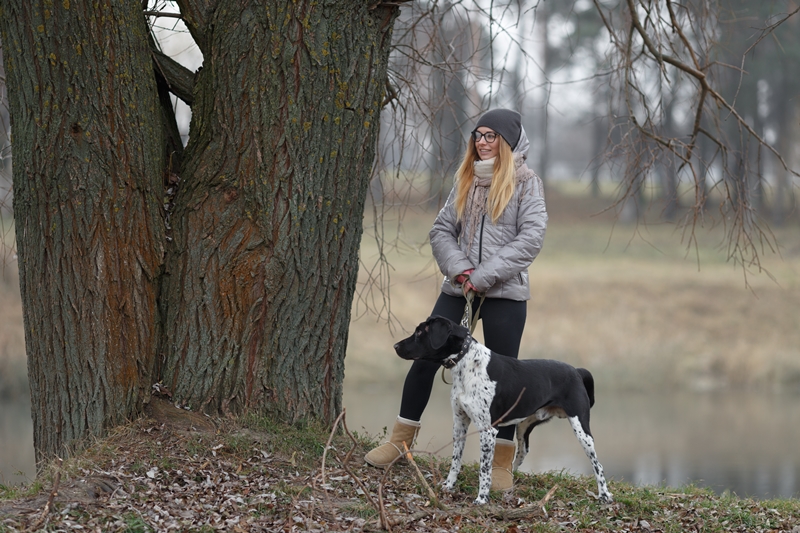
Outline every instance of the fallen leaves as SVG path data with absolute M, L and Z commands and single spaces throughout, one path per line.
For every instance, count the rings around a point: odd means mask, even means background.
M 63 530 L 112 531 L 178 531 L 195 530 L 245 532 L 266 531 L 406 531 L 427 533 L 471 530 L 519 533 L 533 529 L 651 533 L 673 531 L 760 531 L 800 533 L 800 502 L 769 502 L 717 497 L 706 491 L 679 493 L 638 488 L 614 482 L 618 502 L 602 506 L 585 493 L 594 481 L 557 473 L 515 476 L 516 489 L 510 494 L 494 494 L 489 506 L 473 506 L 478 469 L 466 464 L 461 483 L 453 494 L 442 494 L 438 485 L 447 469 L 447 460 L 418 454 L 383 471 L 363 463 L 364 444 L 348 433 L 343 415 L 338 421 L 345 433 L 319 433 L 310 448 L 292 444 L 293 438 L 309 441 L 308 434 L 291 437 L 292 427 L 265 432 L 215 422 L 213 431 L 203 431 L 149 419 L 137 421 L 52 472 L 39 496 L 0 503 L 0 531 Z

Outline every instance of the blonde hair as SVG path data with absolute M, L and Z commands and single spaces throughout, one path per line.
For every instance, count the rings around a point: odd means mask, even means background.
M 492 181 L 489 190 L 486 208 L 494 224 L 499 219 L 514 193 L 516 183 L 516 173 L 513 153 L 510 145 L 499 134 L 496 141 L 500 143 L 498 154 L 494 164 Z M 470 139 L 465 155 L 456 173 L 456 198 L 455 205 L 458 220 L 461 220 L 465 212 L 470 191 L 474 178 L 474 163 L 480 159 L 477 153 L 474 140 Z

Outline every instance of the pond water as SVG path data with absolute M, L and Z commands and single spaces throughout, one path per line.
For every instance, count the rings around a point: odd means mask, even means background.
M 591 414 L 591 425 L 597 452 L 607 477 L 643 485 L 663 485 L 675 487 L 691 484 L 712 488 L 717 494 L 728 490 L 741 496 L 764 497 L 800 497 L 800 448 L 798 442 L 800 419 L 800 395 L 779 395 L 736 392 L 714 393 L 639 393 L 598 390 Z M 556 420 L 535 428 L 530 437 L 530 452 L 520 469 L 526 472 L 567 471 L 576 474 L 591 475 L 590 464 L 566 420 Z M 348 428 L 375 436 L 382 435 L 384 426 L 391 430 L 399 406 L 400 384 L 381 384 L 350 386 L 346 384 L 344 401 Z M 422 420 L 422 427 L 415 448 L 448 456 L 451 452 L 452 416 L 449 401 L 449 388 L 437 378 L 432 398 Z M 478 434 L 470 434 L 464 460 L 478 461 Z
M 711 394 L 680 393 L 676 394 L 615 392 L 597 389 L 597 402 L 592 411 L 592 428 L 599 457 L 609 478 L 647 485 L 681 486 L 690 483 L 711 488 L 718 493 L 728 490 L 740 495 L 760 498 L 779 497 L 800 497 L 800 447 L 797 443 L 800 420 L 800 396 L 731 392 Z M 15 484 L 33 479 L 35 470 L 29 402 L 0 403 L 0 483 Z M 556 420 L 537 428 L 531 433 L 531 451 L 522 466 L 524 472 L 564 471 L 590 476 L 589 463 L 566 421 Z M 380 437 L 385 426 L 391 430 L 399 403 L 401 383 L 351 384 L 346 382 L 344 400 L 348 429 L 366 433 Z M 437 380 L 431 401 L 424 417 L 416 448 L 446 456 L 451 453 L 450 436 L 452 425 L 448 386 Z M 477 462 L 478 435 L 470 434 L 464 459 Z
M 14 401 L 0 399 L 0 484 L 11 485 L 27 484 L 35 478 L 35 458 L 33 444 L 33 436 L 30 401 L 27 397 Z

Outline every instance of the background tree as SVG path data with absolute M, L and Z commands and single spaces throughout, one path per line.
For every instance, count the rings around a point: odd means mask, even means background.
M 781 172 L 798 177 L 798 172 L 765 137 L 763 130 L 755 122 L 753 87 L 758 80 L 747 73 L 748 57 L 733 49 L 731 56 L 739 58 L 739 63 L 730 62 L 725 45 L 749 46 L 747 52 L 767 36 L 782 40 L 781 25 L 795 18 L 800 8 L 781 13 L 776 10 L 786 4 L 773 2 L 717 2 L 712 0 L 691 4 L 681 4 L 668 0 L 626 0 L 615 5 L 594 0 L 595 6 L 607 29 L 611 43 L 610 60 L 617 75 L 616 84 L 625 107 L 626 131 L 616 149 L 627 161 L 620 203 L 638 194 L 648 174 L 665 154 L 677 161 L 675 173 L 689 176 L 691 187 L 690 211 L 683 221 L 691 241 L 696 226 L 708 218 L 706 177 L 708 168 L 717 167 L 721 178 L 717 183 L 720 216 L 717 220 L 726 227 L 729 258 L 743 265 L 759 265 L 759 246 L 775 246 L 774 239 L 758 215 L 752 184 L 763 179 L 764 170 L 754 153 L 770 152 Z M 670 88 L 678 86 L 685 103 L 686 125 L 675 131 L 675 122 L 665 114 L 676 112 L 662 96 L 672 94 Z M 707 138 L 715 148 L 709 155 L 697 152 L 701 138 Z M 744 34 L 730 22 L 746 20 L 752 31 Z M 735 91 L 726 90 L 735 86 L 729 80 L 736 80 Z

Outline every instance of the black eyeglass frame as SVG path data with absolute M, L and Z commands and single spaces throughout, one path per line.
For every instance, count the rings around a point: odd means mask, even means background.
M 489 132 L 483 133 L 476 130 L 471 131 L 471 137 L 474 142 L 478 142 L 483 137 L 487 143 L 492 144 L 500 135 L 495 132 Z M 493 136 L 490 140 L 489 136 Z

